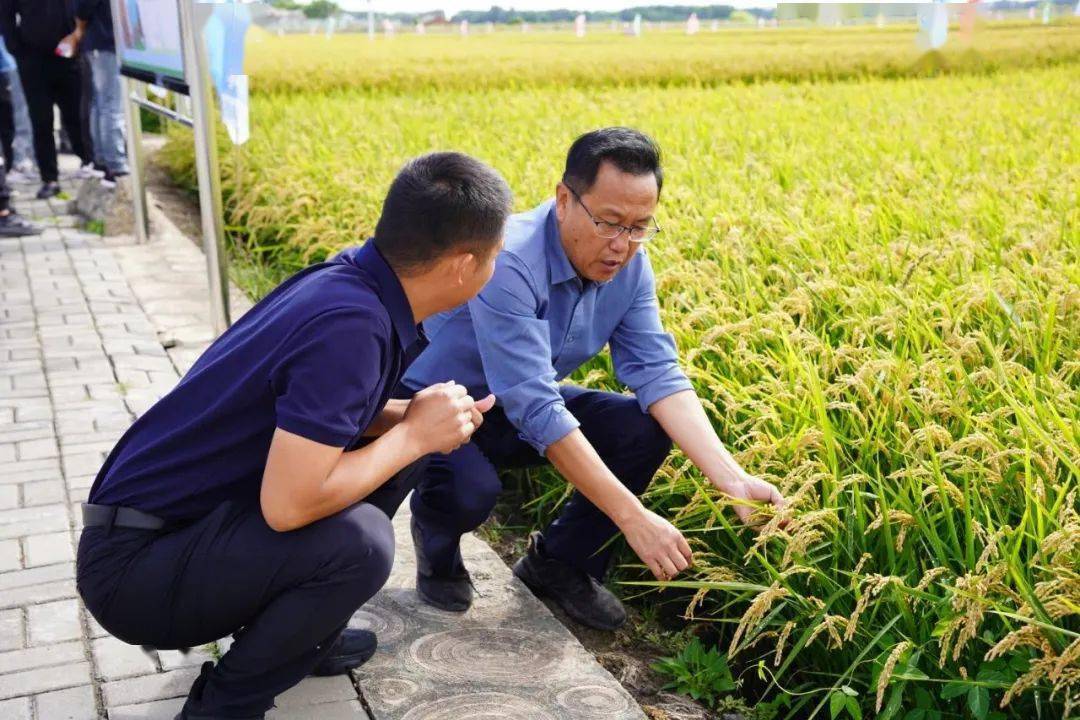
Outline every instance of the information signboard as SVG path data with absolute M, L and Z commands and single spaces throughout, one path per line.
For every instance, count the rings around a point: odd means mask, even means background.
M 178 0 L 111 0 L 115 22 L 117 51 L 121 66 L 121 73 L 129 77 L 162 86 L 184 94 L 189 93 L 185 79 L 179 15 Z

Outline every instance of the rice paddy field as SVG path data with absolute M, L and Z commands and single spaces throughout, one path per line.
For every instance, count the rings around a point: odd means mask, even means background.
M 929 56 L 915 49 L 914 28 L 738 31 L 629 37 L 499 33 L 470 37 L 250 37 L 252 140 L 240 149 L 222 143 L 222 166 L 236 277 L 257 295 L 288 273 L 370 235 L 391 177 L 407 157 L 438 148 L 475 154 L 505 174 L 523 211 L 552 194 L 568 144 L 583 130 L 629 124 L 650 133 L 663 147 L 667 178 L 658 221 L 664 230 L 651 249 L 665 323 L 721 437 L 748 469 L 778 484 L 792 503 L 757 532 L 738 526 L 724 499 L 676 451 L 648 494 L 648 504 L 673 518 L 697 548 L 694 571 L 659 588 L 627 552 L 617 574 L 623 596 L 685 614 L 686 623 L 727 654 L 749 700 L 789 718 L 1080 718 L 1080 23 L 1060 21 L 1047 26 L 1010 23 L 980 26 L 971 44 L 955 39 Z M 546 475 L 529 481 L 539 522 L 566 496 L 566 483 Z M 162 154 L 178 182 L 191 183 L 191 139 L 177 131 Z M 596 387 L 618 387 L 603 356 L 574 379 Z

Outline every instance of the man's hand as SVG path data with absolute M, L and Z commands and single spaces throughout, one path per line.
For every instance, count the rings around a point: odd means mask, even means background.
M 755 510 L 754 503 L 768 503 L 779 509 L 784 506 L 785 500 L 779 490 L 771 483 L 743 472 L 737 479 L 721 484 L 717 482 L 717 488 L 737 502 L 734 508 L 740 520 L 748 524 Z
M 79 46 L 82 39 L 82 33 L 77 29 L 72 32 L 61 39 L 57 46 L 59 47 L 65 44 L 71 46 L 72 56 L 78 53 Z
M 467 394 L 466 388 L 451 381 L 434 385 L 418 392 L 409 404 L 402 421 L 424 455 L 434 452 L 449 453 L 466 443 L 483 421 L 483 416 L 496 402 L 492 394 L 477 402 Z
M 630 546 L 658 580 L 671 580 L 681 571 L 690 566 L 693 560 L 691 548 L 680 532 L 671 523 L 643 507 L 630 521 L 622 523 L 620 527 Z

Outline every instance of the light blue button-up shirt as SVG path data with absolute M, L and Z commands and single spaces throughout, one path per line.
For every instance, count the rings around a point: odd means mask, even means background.
M 512 216 L 507 223 L 504 249 L 497 259 L 493 277 L 477 297 L 466 304 L 427 319 L 423 326 L 431 343 L 409 369 L 403 382 L 414 390 L 451 379 L 466 386 L 473 397 L 480 398 L 493 392 L 511 423 L 518 429 L 520 437 L 543 454 L 546 448 L 580 425 L 566 407 L 557 383 L 599 353 L 609 343 L 617 379 L 633 391 L 644 413 L 653 402 L 692 387 L 678 364 L 674 340 L 661 326 L 653 272 L 647 254 L 641 249 L 611 281 L 601 284 L 581 280 L 562 247 L 553 201 L 548 201 L 531 211 Z

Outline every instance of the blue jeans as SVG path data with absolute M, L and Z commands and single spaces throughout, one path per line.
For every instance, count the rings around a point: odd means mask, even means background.
M 125 123 L 121 82 L 117 57 L 114 52 L 99 50 L 89 51 L 89 60 L 92 73 L 93 89 L 90 110 L 90 131 L 96 162 L 114 173 L 128 173 L 124 132 Z

